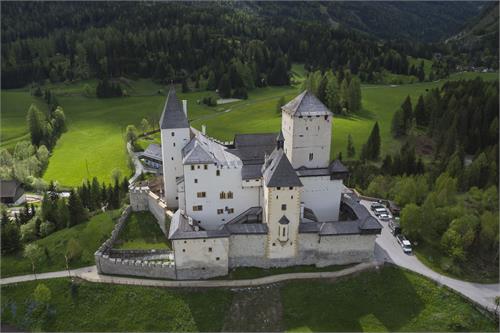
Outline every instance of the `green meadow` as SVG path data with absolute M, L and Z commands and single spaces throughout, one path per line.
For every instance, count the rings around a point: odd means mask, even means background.
M 120 169 L 124 175 L 131 174 L 123 137 L 126 126 L 131 123 L 139 126 L 142 118 L 148 118 L 151 124 L 157 124 L 164 104 L 166 88 L 155 84 L 149 80 L 128 81 L 125 86 L 130 97 L 103 99 L 98 99 L 93 96 L 87 97 L 84 93 L 84 84 L 90 85 L 92 92 L 95 86 L 95 81 L 90 81 L 68 84 L 59 84 L 51 86 L 63 107 L 67 117 L 68 131 L 62 135 L 52 153 L 48 167 L 44 175 L 45 181 L 56 180 L 63 186 L 77 186 L 84 179 L 96 176 L 103 181 L 109 182 L 114 168 Z M 299 83 L 303 75 L 303 69 L 295 64 L 294 69 L 296 85 L 288 87 L 270 87 L 255 89 L 249 93 L 249 99 L 211 107 L 204 106 L 198 102 L 210 92 L 203 92 L 178 93 L 180 99 L 188 99 L 188 117 L 195 128 L 201 129 L 201 125 L 206 124 L 208 135 L 227 141 L 231 141 L 236 133 L 258 133 L 279 131 L 281 122 L 280 115 L 276 111 L 276 103 L 282 95 L 287 101 L 299 93 Z M 400 85 L 362 85 L 362 99 L 363 111 L 357 114 L 348 116 L 335 116 L 333 124 L 332 157 L 341 152 L 346 157 L 347 134 L 352 134 L 357 153 L 359 153 L 375 122 L 379 121 L 382 140 L 382 154 L 396 151 L 399 147 L 399 142 L 391 138 L 390 131 L 392 115 L 408 94 L 414 100 L 428 89 L 441 85 L 445 80 L 441 81 Z M 34 102 L 43 106 L 43 100 L 31 97 L 27 89 L 25 90 L 2 90 L 2 116 L 1 133 L 2 147 L 12 148 L 17 141 L 30 138 L 26 129 L 25 116 L 29 105 Z M 484 79 L 496 79 L 499 73 L 463 73 L 450 76 L 451 80 L 480 76 Z
M 92 217 L 89 221 L 70 228 L 63 229 L 53 233 L 45 238 L 32 242 L 38 245 L 42 253 L 38 261 L 35 266 L 36 273 L 64 270 L 66 269 L 65 254 L 68 240 L 73 239 L 77 240 L 82 250 L 81 255 L 70 263 L 70 268 L 75 268 L 93 265 L 95 264 L 94 253 L 100 246 L 110 235 L 116 220 L 120 215 L 120 209 L 99 214 Z M 22 251 L 17 252 L 19 253 L 1 256 L 1 276 L 4 277 L 28 274 L 32 274 L 32 268 L 31 263 L 28 259 L 24 257 Z
M 161 230 L 154 216 L 148 211 L 142 212 L 132 212 L 129 216 L 114 246 L 119 249 L 170 249 L 170 244 L 163 232 Z
M 461 297 L 421 276 L 392 267 L 386 267 L 376 271 L 363 272 L 352 277 L 335 280 L 294 281 L 255 288 L 229 289 L 179 289 L 91 283 L 79 280 L 72 286 L 69 279 L 58 279 L 30 282 L 1 286 L 1 322 L 23 330 L 66 331 L 236 331 L 268 332 L 273 331 L 317 332 L 376 331 L 380 332 L 467 331 L 498 331 L 498 324 L 477 310 Z M 48 319 L 36 321 L 33 297 L 34 290 L 39 283 L 43 283 L 52 291 Z

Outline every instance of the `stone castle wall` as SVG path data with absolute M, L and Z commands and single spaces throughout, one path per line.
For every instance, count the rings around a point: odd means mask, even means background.
M 125 250 L 113 249 L 113 246 L 118 238 L 120 233 L 125 225 L 127 219 L 135 206 L 128 206 L 123 212 L 112 231 L 110 238 L 107 239 L 94 254 L 97 270 L 100 274 L 123 275 L 137 276 L 157 278 L 165 278 L 176 279 L 176 274 L 173 258 L 173 251 L 157 250 Z M 141 205 L 136 201 L 136 205 Z

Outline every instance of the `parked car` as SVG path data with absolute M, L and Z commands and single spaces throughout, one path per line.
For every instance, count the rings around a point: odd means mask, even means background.
M 398 242 L 401 246 L 405 254 L 410 254 L 412 253 L 412 249 L 411 244 L 409 240 L 407 240 L 405 236 L 401 234 L 397 234 L 396 238 Z
M 374 211 L 376 216 L 378 217 L 382 214 L 387 214 L 388 216 L 388 212 L 386 208 L 376 208 Z
M 384 207 L 381 203 L 377 202 L 373 202 L 370 206 L 370 209 L 373 211 L 377 210 L 375 209 L 379 209 L 381 208 L 385 209 L 385 205 Z
M 379 215 L 379 219 L 383 221 L 389 221 L 391 218 L 392 217 L 388 214 L 383 213 Z
M 401 233 L 401 230 L 399 222 L 399 218 L 394 218 L 396 219 L 391 219 L 388 224 L 392 234 L 396 236 L 397 235 Z

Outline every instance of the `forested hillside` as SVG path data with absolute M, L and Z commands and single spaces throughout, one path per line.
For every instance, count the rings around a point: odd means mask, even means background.
M 462 28 L 464 23 L 479 13 L 485 3 L 473 1 L 437 2 L 425 1 L 366 1 L 362 2 L 336 1 L 309 3 L 305 2 L 296 2 L 293 7 L 286 3 L 264 2 L 257 3 L 253 2 L 239 4 L 257 11 L 261 15 L 266 15 L 274 17 L 293 17 L 299 19 L 317 20 L 334 25 L 339 24 L 365 32 L 384 39 L 408 39 L 423 42 L 437 42 L 456 33 Z
M 207 81 L 207 89 L 215 89 L 229 79 L 232 89 L 251 89 L 256 86 L 273 85 L 285 85 L 289 83 L 288 71 L 292 62 L 302 62 L 310 69 L 332 70 L 349 69 L 364 82 L 382 82 L 384 72 L 405 75 L 415 75 L 417 70 L 410 65 L 410 57 L 431 59 L 436 52 L 443 55 L 442 60 L 435 62 L 431 78 L 445 77 L 456 65 L 457 61 L 443 45 L 429 45 L 406 40 L 382 42 L 373 36 L 350 29 L 354 24 L 327 24 L 315 18 L 317 9 L 334 22 L 338 16 L 374 29 L 375 35 L 384 25 L 384 18 L 403 20 L 399 13 L 413 11 L 418 4 L 365 4 L 355 7 L 351 4 L 326 3 L 326 8 L 318 3 L 297 3 L 287 6 L 277 3 L 242 4 L 238 3 L 128 3 L 104 2 L 44 3 L 40 2 L 4 3 L 2 9 L 2 88 L 20 87 L 33 82 L 41 82 L 48 79 L 51 83 L 77 79 L 119 77 L 150 77 L 161 83 L 191 79 L 198 86 L 200 81 Z M 455 22 L 473 14 L 475 7 L 465 3 L 455 6 L 445 15 L 439 12 L 436 17 L 443 17 L 443 22 Z M 353 9 L 368 6 L 378 13 L 390 9 L 385 16 L 370 14 L 370 17 L 381 17 L 380 22 L 372 22 Z M 409 23 L 404 29 L 398 20 L 384 32 L 413 30 L 419 27 Z M 437 8 L 422 5 L 419 16 Z M 437 35 L 432 30 L 424 34 Z M 394 33 L 393 37 L 406 37 Z

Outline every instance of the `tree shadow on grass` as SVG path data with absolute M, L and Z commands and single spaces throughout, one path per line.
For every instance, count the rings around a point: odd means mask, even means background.
M 334 331 L 399 331 L 421 312 L 424 306 L 413 286 L 402 271 L 395 268 L 385 268 L 379 271 L 364 272 L 354 277 L 344 278 L 333 283 L 324 281 L 294 282 L 286 284 L 283 288 L 284 321 L 287 330 L 310 330 L 315 332 Z
M 348 113 L 344 115 L 342 114 L 334 114 L 334 118 L 337 118 L 349 120 L 375 120 L 376 116 L 374 112 L 364 108 L 361 109 L 361 110 L 355 113 Z

